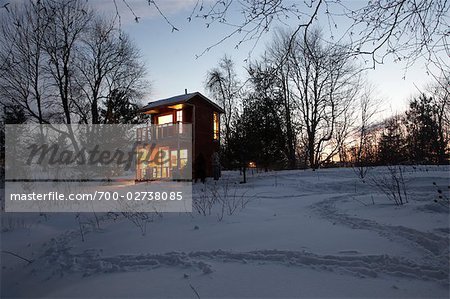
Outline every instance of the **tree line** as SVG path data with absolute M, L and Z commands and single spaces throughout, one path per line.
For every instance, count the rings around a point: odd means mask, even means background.
M 449 149 L 449 80 L 445 75 L 429 88 L 410 101 L 408 110 L 403 114 L 380 121 L 381 99 L 376 98 L 374 88 L 367 82 L 363 68 L 352 55 L 348 45 L 326 42 L 320 29 L 316 28 L 294 37 L 289 31 L 278 30 L 262 56 L 249 62 L 246 67 L 246 79 L 238 78 L 233 61 L 227 56 L 223 57 L 215 67 L 208 71 L 205 85 L 212 98 L 226 110 L 222 119 L 222 164 L 226 169 L 244 168 L 251 162 L 264 169 L 316 168 L 333 165 L 380 165 L 406 163 L 422 163 L 437 164 L 448 163 Z
M 349 148 L 348 154 L 347 158 L 349 162 L 364 166 L 377 165 L 418 164 L 448 164 L 449 160 L 449 146 L 450 134 L 449 130 L 450 126 L 449 119 L 448 104 L 449 89 L 447 87 L 446 94 L 443 98 L 437 93 L 428 96 L 426 93 L 421 93 L 409 101 L 409 107 L 404 113 L 393 116 L 370 128 L 366 134 L 365 141 L 362 147 L 354 146 Z M 360 158 L 354 154 L 361 150 Z

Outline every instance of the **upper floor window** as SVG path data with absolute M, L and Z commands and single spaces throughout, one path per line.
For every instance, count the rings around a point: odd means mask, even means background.
M 179 135 L 180 134 L 184 133 L 183 132 L 183 123 L 182 125 L 183 119 L 183 110 L 177 110 L 176 115 L 177 120 L 179 128 L 178 126 Z
M 173 114 L 168 114 L 166 115 L 158 116 L 158 125 L 169 124 L 173 123 Z
M 213 132 L 214 140 L 218 140 L 219 138 L 219 127 L 220 129 L 219 122 L 219 114 L 216 112 L 214 112 L 213 115 Z

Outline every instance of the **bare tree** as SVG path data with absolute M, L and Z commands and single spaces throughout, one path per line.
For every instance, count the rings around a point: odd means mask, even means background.
M 374 87 L 366 83 L 363 92 L 359 96 L 359 123 L 356 129 L 357 141 L 356 147 L 355 168 L 358 175 L 363 181 L 366 176 L 369 168 L 367 167 L 370 162 L 371 145 L 370 142 L 370 129 L 374 124 L 374 117 L 378 111 L 378 105 L 381 102 L 373 97 Z
M 8 12 L 2 11 L 0 41 L 0 94 L 4 100 L 2 104 L 21 106 L 31 120 L 41 123 L 100 123 L 100 110 L 120 94 L 127 99 L 138 98 L 145 89 L 143 78 L 145 71 L 139 52 L 136 47 L 124 33 L 115 27 L 115 23 L 95 16 L 92 10 L 83 0 L 67 0 L 61 1 L 44 0 L 35 2 L 27 2 L 9 8 Z
M 108 96 L 104 104 L 107 108 L 111 104 L 115 105 L 114 100 L 119 100 L 119 102 L 127 102 L 133 104 L 133 105 L 138 104 L 138 100 L 144 98 L 142 97 L 150 91 L 151 87 L 149 82 L 143 78 L 146 73 L 146 67 L 141 58 L 141 54 L 139 50 L 136 46 L 126 34 L 121 33 L 118 41 L 119 55 L 117 61 L 118 65 L 110 73 L 106 78 L 108 83 Z M 102 120 L 107 123 L 107 119 Z M 120 97 L 116 96 L 120 93 Z
M 417 58 L 424 56 L 428 61 L 427 65 L 437 66 L 441 70 L 449 70 L 448 57 L 449 50 L 448 42 L 449 26 L 447 17 L 450 7 L 450 3 L 446 0 L 431 1 L 427 0 L 390 0 L 359 2 L 352 1 L 348 3 L 338 0 L 309 0 L 297 3 L 285 0 L 215 0 L 208 4 L 198 0 L 189 18 L 196 17 L 203 20 L 208 28 L 214 24 L 221 24 L 231 27 L 231 32 L 206 49 L 202 54 L 226 40 L 236 36 L 238 40 L 236 47 L 245 42 L 251 41 L 256 44 L 266 32 L 275 25 L 290 26 L 296 27 L 291 36 L 293 42 L 297 34 L 304 34 L 320 19 L 324 20 L 328 25 L 331 42 L 337 41 L 349 43 L 353 54 L 366 56 L 372 62 L 371 67 L 383 62 L 387 56 L 391 56 L 397 61 L 406 61 L 406 67 L 415 62 Z M 240 18 L 230 15 L 236 11 L 240 11 Z
M 145 90 L 144 82 L 142 79 L 145 73 L 145 67 L 140 61 L 140 56 L 138 51 L 126 34 L 117 29 L 114 21 L 97 17 L 81 39 L 81 49 L 76 66 L 79 73 L 77 77 L 77 84 L 88 102 L 91 119 L 86 119 L 87 114 L 83 109 L 79 113 L 85 123 L 91 122 L 96 125 L 101 122 L 100 110 L 103 102 L 112 106 L 112 102 L 119 94 L 123 97 L 130 97 L 138 94 L 140 90 Z M 84 106 L 78 105 L 79 110 Z
M 290 85 L 291 65 L 285 61 L 286 51 L 289 47 L 287 37 L 287 33 L 280 30 L 275 32 L 273 42 L 267 47 L 267 58 L 272 65 L 278 79 L 279 91 L 282 99 L 285 129 L 286 141 L 286 153 L 290 168 L 295 168 L 297 164 L 297 158 L 296 151 L 298 142 L 297 138 L 297 134 L 300 129 L 299 123 L 295 116 L 295 113 L 297 108 L 295 100 L 292 94 Z
M 320 31 L 315 30 L 302 39 L 296 39 L 294 46 L 289 49 L 289 60 L 294 91 L 293 95 L 298 102 L 299 114 L 304 127 L 303 136 L 307 150 L 308 163 L 310 167 L 317 168 L 322 161 L 331 159 L 339 150 L 340 142 L 330 142 L 337 141 L 336 137 L 344 139 L 344 131 L 348 131 L 349 109 L 357 91 L 356 85 L 358 81 L 357 72 L 344 46 L 337 45 L 331 46 L 322 44 Z
M 46 56 L 43 46 L 48 21 L 45 17 L 43 8 L 41 2 L 31 2 L 26 4 L 22 4 L 15 9 L 10 9 L 8 13 L 3 12 L 1 20 L 0 45 L 0 95 L 2 99 L 2 104 L 21 107 L 30 117 L 41 123 L 48 123 L 48 112 L 50 105 L 48 98 L 48 81 L 44 73 L 43 68 L 45 64 Z
M 348 163 L 347 152 L 347 147 L 349 143 L 352 132 L 352 128 L 355 123 L 355 112 L 356 110 L 352 101 L 348 101 L 348 105 L 344 110 L 342 116 L 337 119 L 336 123 L 334 136 L 331 141 L 332 146 L 328 148 L 332 149 L 329 154 L 326 158 L 330 163 L 334 156 L 337 152 L 339 162 L 344 163 Z M 356 85 L 355 88 L 359 88 Z
M 61 108 L 63 113 L 63 122 L 69 124 L 73 123 L 72 116 L 72 112 L 75 111 L 77 103 L 77 93 L 75 80 L 76 74 L 77 42 L 81 37 L 92 18 L 92 11 L 88 8 L 86 4 L 76 0 L 68 0 L 66 1 L 48 1 L 44 4 L 46 14 L 45 16 L 48 21 L 44 43 L 45 50 L 49 57 L 47 71 L 52 76 L 53 84 L 58 96 L 58 104 Z
M 450 132 L 450 78 L 442 77 L 439 81 L 434 83 L 428 88 L 431 94 L 432 98 L 432 103 L 435 108 L 435 119 L 437 127 L 438 135 L 438 162 L 441 164 L 446 163 L 447 159 L 447 153 L 450 149 L 449 150 Z

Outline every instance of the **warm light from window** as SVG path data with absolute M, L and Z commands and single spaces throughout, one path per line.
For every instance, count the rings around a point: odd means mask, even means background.
M 180 162 L 180 168 L 182 168 L 186 167 L 188 158 L 188 153 L 187 149 L 181 149 L 179 152 L 180 158 L 179 156 Z
M 179 134 L 182 134 L 183 132 L 183 124 L 182 126 L 183 118 L 183 112 L 182 110 L 178 110 L 176 115 L 179 128 L 178 131 L 179 129 Z
M 219 138 L 219 114 L 216 112 L 214 112 L 213 115 L 213 132 L 214 140 L 218 140 Z
M 166 115 L 158 116 L 158 124 L 160 125 L 164 124 L 168 124 L 173 123 L 173 115 L 171 114 Z
M 178 154 L 177 150 L 172 150 L 171 153 L 171 166 L 173 167 L 177 167 Z

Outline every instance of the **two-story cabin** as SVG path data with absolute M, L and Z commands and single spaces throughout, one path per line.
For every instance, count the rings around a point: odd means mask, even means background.
M 166 178 L 176 178 L 175 170 L 183 169 L 184 165 L 188 164 L 188 159 L 192 159 L 192 169 L 188 169 L 193 173 L 187 177 L 196 177 L 195 171 L 196 159 L 203 159 L 204 170 L 207 177 L 213 176 L 213 165 L 220 149 L 219 137 L 220 119 L 220 114 L 224 110 L 199 92 L 189 93 L 185 92 L 185 94 L 151 102 L 140 110 L 143 113 L 151 115 L 151 122 L 152 126 L 138 130 L 138 140 L 150 141 L 153 138 L 158 144 L 157 148 L 152 149 L 151 161 L 157 154 L 171 158 L 162 163 L 144 164 L 138 165 L 137 170 L 137 180 L 157 179 Z M 192 130 L 186 133 L 187 127 L 182 124 L 192 124 L 188 127 Z M 176 135 L 175 139 L 167 138 L 168 142 L 164 142 L 164 137 L 172 137 Z M 187 135 L 190 140 L 185 140 Z

